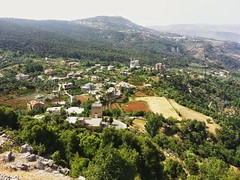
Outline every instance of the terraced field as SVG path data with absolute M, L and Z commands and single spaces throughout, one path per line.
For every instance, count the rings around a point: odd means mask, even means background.
M 178 120 L 187 119 L 196 120 L 201 121 L 206 123 L 206 128 L 207 126 L 208 131 L 214 134 L 216 133 L 216 129 L 220 129 L 220 126 L 214 122 L 212 118 L 201 113 L 197 112 L 193 110 L 183 106 L 179 104 L 174 100 L 173 99 L 169 99 L 169 100 L 164 97 L 158 97 L 153 96 L 149 97 L 138 97 L 134 100 L 141 101 L 139 100 L 147 102 L 151 110 L 155 113 L 162 114 L 164 118 L 167 118 L 172 117 Z
M 209 131 L 215 134 L 215 130 L 218 129 L 220 129 L 220 126 L 214 122 L 212 118 L 201 113 L 197 112 L 193 110 L 183 106 L 177 103 L 175 100 L 171 99 L 169 101 L 172 106 L 179 112 L 180 112 L 182 118 L 185 119 L 196 119 L 196 120 L 205 122 L 207 127 Z
M 137 97 L 136 100 L 139 101 L 143 101 L 147 102 L 151 110 L 155 113 L 162 114 L 164 118 L 167 118 L 172 117 L 178 120 L 180 120 L 182 119 L 175 110 L 165 97 L 159 97 L 152 96 L 148 97 Z

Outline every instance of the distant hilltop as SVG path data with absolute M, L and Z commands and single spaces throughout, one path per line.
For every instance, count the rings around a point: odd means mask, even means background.
M 216 25 L 198 24 L 176 24 L 178 25 L 160 26 L 154 26 L 150 27 L 152 28 L 159 31 L 164 32 L 174 33 L 184 35 L 200 37 L 216 39 L 220 40 L 231 41 L 240 43 L 240 24 L 234 25 Z

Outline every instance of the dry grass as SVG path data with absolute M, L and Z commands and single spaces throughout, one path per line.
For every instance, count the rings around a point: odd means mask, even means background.
M 79 95 L 74 97 L 76 98 L 74 99 L 81 101 L 81 103 L 85 103 L 85 102 L 89 101 L 90 97 L 87 95 Z
M 146 94 L 140 91 L 137 91 L 135 94 L 136 97 L 142 97 L 146 96 Z
M 172 117 L 178 120 L 187 119 L 196 120 L 201 121 L 206 123 L 206 128 L 207 126 L 208 131 L 214 134 L 216 133 L 216 129 L 220 129 L 220 126 L 214 122 L 212 118 L 201 113 L 197 112 L 193 110 L 183 106 L 179 104 L 173 100 L 172 99 L 168 100 L 164 97 L 156 97 L 152 96 L 154 97 L 137 97 L 136 100 L 141 100 L 147 102 L 151 110 L 155 113 L 162 114 L 164 118 L 167 118 Z M 178 111 L 180 114 L 180 115 L 177 113 Z
M 12 95 L 0 96 L 0 104 L 3 105 L 14 107 L 25 108 L 27 107 L 27 103 L 35 97 L 33 96 L 37 94 L 31 94 L 29 95 L 24 95 L 20 96 Z
M 197 112 L 193 110 L 178 104 L 175 100 L 171 99 L 169 101 L 172 106 L 178 111 L 180 112 L 182 118 L 185 119 L 195 119 L 199 121 L 205 122 L 207 127 L 209 131 L 215 134 L 215 130 L 218 129 L 220 129 L 220 126 L 214 122 L 212 118 L 201 113 Z
M 178 120 L 181 120 L 181 117 L 180 117 L 172 106 L 165 97 L 157 97 L 153 96 L 151 97 L 140 97 L 136 98 L 136 100 L 143 101 L 147 102 L 151 110 L 155 113 L 162 114 L 164 118 L 167 118 L 172 117 Z
M 145 129 L 145 127 L 146 121 L 142 119 L 136 119 L 132 121 L 134 122 L 133 123 L 131 127 L 131 128 L 135 129 L 140 132 L 146 132 Z

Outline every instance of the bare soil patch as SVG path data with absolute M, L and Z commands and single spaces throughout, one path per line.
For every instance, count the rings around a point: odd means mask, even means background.
M 149 112 L 150 110 L 148 105 L 143 101 L 133 101 L 135 102 L 130 102 L 130 103 L 123 106 L 124 110 L 128 112 L 136 111 L 140 111 Z

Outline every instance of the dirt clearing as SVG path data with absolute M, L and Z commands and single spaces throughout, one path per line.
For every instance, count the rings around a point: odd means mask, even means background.
M 150 97 L 139 97 L 135 99 L 139 101 L 143 101 L 147 102 L 151 110 L 155 113 L 162 114 L 164 118 L 167 118 L 172 117 L 178 120 L 181 120 L 181 118 L 172 106 L 165 97 L 157 97 L 154 96 Z
M 149 112 L 150 110 L 148 105 L 143 101 L 133 101 L 135 102 L 131 102 L 123 106 L 124 110 L 128 112 L 136 111 L 140 111 Z

